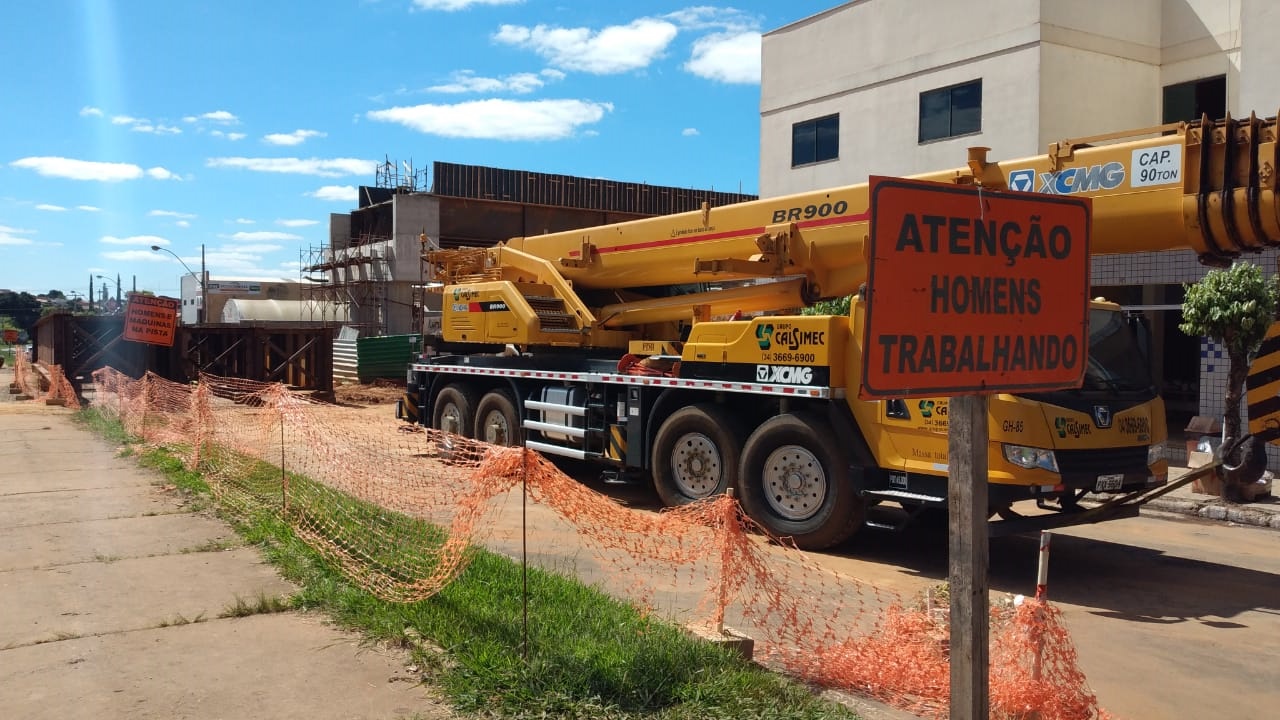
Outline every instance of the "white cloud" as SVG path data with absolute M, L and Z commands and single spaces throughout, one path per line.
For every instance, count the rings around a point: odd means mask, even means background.
M 214 168 L 229 168 L 244 169 L 261 172 L 313 175 L 325 177 L 338 177 L 346 175 L 373 175 L 377 163 L 372 161 L 350 158 L 339 158 L 325 159 L 222 157 L 207 159 L 206 166 Z
M 18 228 L 0 225 L 0 245 L 32 245 L 36 242 L 30 238 L 24 237 L 24 235 L 35 234 L 34 230 Z
M 246 133 L 230 132 L 225 132 L 216 129 L 209 132 L 211 135 L 227 139 L 231 141 L 236 141 L 246 138 Z
M 146 171 L 147 175 L 154 179 L 161 180 L 181 180 L 181 177 L 162 167 L 157 166 L 150 168 Z
M 238 218 L 234 220 L 235 223 L 245 225 L 251 225 L 256 223 L 256 221 L 251 219 L 245 218 Z
M 286 227 L 304 227 L 316 225 L 320 221 L 308 219 L 278 219 L 274 222 L 278 225 Z
M 36 210 L 55 212 L 64 212 L 68 209 L 63 206 L 45 203 L 35 205 Z
M 108 235 L 100 238 L 100 242 L 107 244 L 120 245 L 140 245 L 149 246 L 153 245 L 166 246 L 171 244 L 169 240 L 163 237 L 151 235 L 144 235 L 124 237 L 117 237 Z
M 230 246 L 225 246 L 219 250 L 222 252 L 239 253 L 266 253 L 280 250 L 284 247 L 280 245 L 262 243 L 264 244 L 250 244 Z
M 509 92 L 519 94 L 526 94 L 543 87 L 548 80 L 553 81 L 564 79 L 565 73 L 549 68 L 537 73 L 519 73 L 498 78 L 476 76 L 472 70 L 464 70 L 454 73 L 452 83 L 427 87 L 426 91 L 431 92 L 457 94 L 464 93 L 488 93 Z
M 597 32 L 584 28 L 563 28 L 538 25 L 533 28 L 503 24 L 493 38 L 498 42 L 531 50 L 557 67 L 597 74 L 610 74 L 626 72 L 646 67 L 660 56 L 677 34 L 677 27 L 668 21 L 650 18 L 640 18 L 627 25 L 608 26 Z
M 722 31 L 739 32 L 759 29 L 761 20 L 734 8 L 709 6 L 704 5 L 686 8 L 666 14 L 663 18 L 673 21 L 683 30 L 700 30 L 713 29 Z
M 752 31 L 734 33 L 714 33 L 698 39 L 693 44 L 691 59 L 684 65 L 685 69 L 693 74 L 706 79 L 735 84 L 755 84 L 760 82 L 760 66 L 761 38 L 760 33 Z
M 198 216 L 194 214 L 168 210 L 153 209 L 146 214 L 150 217 L 167 217 L 183 219 L 193 219 Z
M 143 176 L 143 170 L 136 164 L 89 161 L 60 157 L 39 156 L 23 158 L 9 163 L 13 167 L 31 169 L 43 176 L 79 180 L 90 180 L 110 182 L 136 179 Z
M 304 195 L 325 201 L 342 202 L 356 202 L 358 199 L 358 192 L 356 187 L 349 185 L 344 186 L 330 185 L 328 186 L 323 186 L 314 191 L 304 193 Z
M 238 124 L 240 121 L 238 117 L 229 111 L 221 110 L 211 112 L 207 112 L 197 116 L 188 116 L 184 117 L 184 121 L 189 122 L 196 122 L 200 120 L 204 120 L 221 124 Z
M 488 99 L 449 105 L 424 104 L 416 106 L 391 108 L 366 113 L 370 119 L 397 123 L 424 133 L 454 138 L 514 140 L 544 140 L 559 139 L 571 136 L 578 127 L 600 121 L 606 113 L 613 110 L 612 104 L 569 99 L 562 100 L 519 101 L 499 99 Z
M 299 129 L 289 133 L 272 133 L 264 136 L 263 140 L 269 144 L 285 146 L 295 146 L 301 144 L 307 139 L 317 137 L 325 137 L 326 133 L 318 131 L 306 129 Z
M 149 123 L 140 123 L 135 125 L 130 129 L 135 132 L 140 132 L 154 134 L 181 134 L 182 130 L 177 127 L 165 125 L 161 123 L 153 125 Z
M 177 220 L 174 224 L 179 227 L 185 228 L 189 228 L 191 224 L 188 220 Z
M 696 128 L 691 127 L 682 129 L 681 135 L 686 137 L 697 136 L 700 134 Z
M 91 106 L 84 106 L 79 112 L 79 116 L 89 116 L 102 117 L 104 113 L 101 109 Z
M 148 122 L 144 119 L 126 115 L 116 115 L 111 118 L 111 123 L 117 125 L 128 125 Z
M 475 5 L 504 5 L 520 3 L 524 0 L 413 0 L 414 5 L 420 9 L 429 10 L 455 11 L 463 10 Z
M 35 243 L 32 239 L 21 236 L 35 233 L 31 230 L 16 228 L 0 225 L 0 245 L 30 245 Z
M 290 233 L 275 231 L 261 231 L 245 232 L 243 231 L 232 234 L 229 238 L 236 241 L 245 242 L 278 241 L 291 240 L 299 240 L 303 239 L 301 236 Z
M 105 251 L 100 253 L 101 257 L 111 260 L 129 262 L 176 262 L 173 258 L 166 253 L 155 252 L 148 249 L 135 249 L 137 250 Z
M 98 212 L 101 210 L 99 207 L 88 205 L 77 205 L 76 209 L 86 212 Z

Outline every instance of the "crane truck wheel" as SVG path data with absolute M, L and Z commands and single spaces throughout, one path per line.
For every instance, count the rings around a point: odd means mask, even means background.
M 515 402 L 507 392 L 499 390 L 489 392 L 482 397 L 476 409 L 474 438 L 489 444 L 501 446 L 519 446 L 524 441 Z
M 455 441 L 455 436 L 472 437 L 474 429 L 474 394 L 465 386 L 458 384 L 449 384 L 440 390 L 435 399 L 432 416 L 432 427 L 445 433 L 437 441 L 437 447 L 440 458 L 447 462 L 461 461 L 463 454 Z
M 734 484 L 738 468 L 743 434 L 738 423 L 722 405 L 701 404 L 683 408 L 674 413 L 663 422 L 655 438 L 651 463 L 655 488 L 666 506 L 680 506 L 720 494 Z
M 759 426 L 746 441 L 742 454 L 739 476 L 741 503 L 745 511 L 771 534 L 781 539 L 789 538 L 802 550 L 821 550 L 842 542 L 859 529 L 865 521 L 867 502 L 856 494 L 849 473 L 849 461 L 844 447 L 831 433 L 830 426 L 815 416 L 803 413 L 778 415 Z

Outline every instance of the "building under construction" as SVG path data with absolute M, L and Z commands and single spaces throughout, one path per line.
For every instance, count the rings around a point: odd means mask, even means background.
M 714 207 L 756 199 L 753 195 L 681 188 L 591 178 L 435 162 L 429 173 L 387 161 L 379 166 L 374 187 L 359 187 L 359 208 L 349 213 L 331 214 L 329 245 L 311 248 L 303 262 L 305 291 L 315 308 L 345 308 L 346 317 L 316 317 L 312 319 L 355 328 L 361 336 L 421 333 L 424 311 L 439 309 L 439 296 L 428 293 L 422 255 L 426 250 L 465 247 L 488 247 L 512 237 L 527 236 L 695 210 L 705 202 Z

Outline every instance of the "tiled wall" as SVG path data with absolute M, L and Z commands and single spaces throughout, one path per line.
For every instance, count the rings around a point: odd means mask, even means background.
M 1224 409 L 1224 400 L 1228 377 L 1229 363 L 1226 350 L 1222 345 L 1207 338 L 1201 338 L 1199 402 L 1201 415 L 1221 417 Z
M 1096 286 L 1158 284 L 1194 282 L 1202 278 L 1209 269 L 1199 262 L 1195 253 L 1189 250 L 1173 250 L 1169 251 L 1135 253 L 1115 255 L 1095 255 L 1092 259 L 1092 283 Z M 1267 264 L 1274 268 L 1274 260 Z
M 1167 251 L 1113 255 L 1097 255 L 1092 258 L 1092 283 L 1096 286 L 1190 283 L 1200 280 L 1211 269 L 1199 262 L 1194 252 L 1187 250 Z M 1199 415 L 1222 418 L 1229 366 L 1229 360 L 1223 346 L 1207 338 L 1202 338 L 1200 348 Z M 1266 275 L 1272 275 L 1277 269 L 1277 251 L 1272 250 L 1245 258 L 1260 265 Z M 1280 447 L 1269 445 L 1267 451 L 1272 471 L 1280 475 Z M 1171 448 L 1170 457 L 1171 462 L 1185 462 L 1185 447 Z M 1169 428 L 1174 432 L 1181 428 Z M 1247 407 L 1243 414 L 1247 417 Z

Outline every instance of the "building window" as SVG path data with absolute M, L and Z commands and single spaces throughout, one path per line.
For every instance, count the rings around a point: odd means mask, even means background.
M 1212 77 L 1163 87 L 1163 122 L 1198 121 L 1206 112 L 1212 120 L 1225 117 L 1227 101 L 1226 92 L 1226 75 Z
M 792 167 L 796 167 L 838 158 L 839 152 L 839 115 L 838 114 L 793 124 L 793 150 Z
M 961 84 L 920 93 L 918 139 L 920 143 L 980 132 L 981 126 L 982 84 L 980 79 Z

